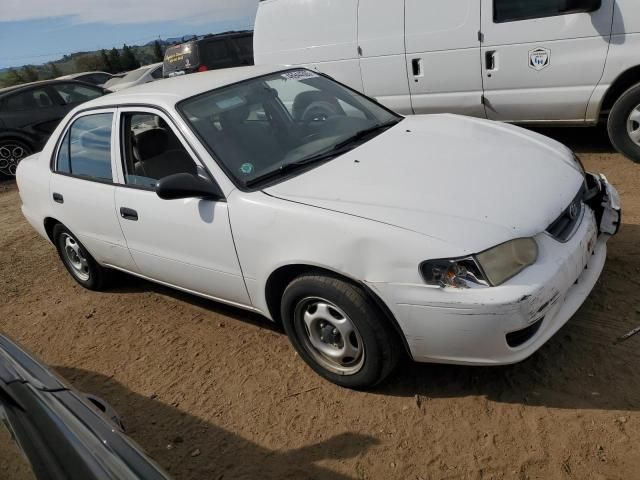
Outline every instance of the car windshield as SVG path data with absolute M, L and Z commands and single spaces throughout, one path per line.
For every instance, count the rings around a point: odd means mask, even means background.
M 179 109 L 187 121 L 237 184 L 248 187 L 285 177 L 294 169 L 303 168 L 312 163 L 329 160 L 364 142 L 398 122 L 401 118 L 361 95 L 326 77 L 304 69 L 295 69 L 259 77 L 208 92 L 186 100 L 179 105 Z

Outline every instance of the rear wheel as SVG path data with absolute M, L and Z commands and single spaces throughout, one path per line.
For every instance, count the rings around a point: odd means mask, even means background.
M 17 167 L 20 161 L 33 153 L 33 149 L 27 144 L 18 140 L 8 139 L 0 140 L 0 175 L 8 177 L 15 177 Z
M 618 151 L 634 161 L 640 163 L 640 83 L 625 92 L 617 101 L 614 105 L 609 115 L 608 124 L 608 132 L 612 143 Z
M 60 224 L 54 226 L 53 236 L 58 253 L 64 265 L 73 278 L 81 285 L 86 288 L 92 290 L 100 290 L 105 286 L 108 274 L 108 270 L 99 265 L 75 236 L 67 228 Z
M 292 281 L 286 289 L 282 298 L 281 313 L 285 330 L 297 352 L 314 371 L 334 383 L 349 388 L 359 389 L 371 387 L 385 379 L 395 366 L 401 353 L 401 347 L 396 333 L 390 325 L 388 320 L 366 293 L 340 278 L 321 275 L 303 275 Z

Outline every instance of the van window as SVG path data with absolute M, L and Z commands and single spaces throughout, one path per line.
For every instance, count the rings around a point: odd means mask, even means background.
M 103 113 L 84 116 L 75 121 L 68 130 L 60 146 L 57 159 L 57 172 L 98 180 L 112 182 L 111 149 L 112 113 Z
M 232 60 L 232 55 L 225 40 L 218 40 L 214 41 L 204 41 L 199 45 L 201 62 L 209 68 L 217 68 L 227 66 Z
M 584 9 L 572 10 L 566 10 L 566 0 L 538 0 L 532 1 L 494 0 L 494 22 L 497 23 L 523 20 L 555 16 L 585 11 Z

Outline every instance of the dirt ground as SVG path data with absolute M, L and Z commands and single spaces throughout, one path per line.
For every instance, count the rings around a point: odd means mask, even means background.
M 589 170 L 604 172 L 621 193 L 624 209 L 624 224 L 620 234 L 609 242 L 609 259 L 598 286 L 574 318 L 535 355 L 523 363 L 508 367 L 481 368 L 404 363 L 385 384 L 368 394 L 341 389 L 319 378 L 296 355 L 284 334 L 259 317 L 125 276 L 107 293 L 88 292 L 75 284 L 61 265 L 52 246 L 35 233 L 21 216 L 16 185 L 0 184 L 0 331 L 20 342 L 80 389 L 103 397 L 122 414 L 129 434 L 177 479 L 556 479 L 640 479 L 640 334 L 616 345 L 615 339 L 640 324 L 640 166 L 614 153 L 601 130 L 595 128 L 546 131 L 577 150 Z

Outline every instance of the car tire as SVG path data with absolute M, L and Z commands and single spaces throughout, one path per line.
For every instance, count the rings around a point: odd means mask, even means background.
M 34 152 L 33 148 L 28 144 L 20 140 L 8 139 L 0 139 L 0 176 L 4 178 L 14 178 L 15 176 L 17 167 L 20 161 Z
M 77 238 L 67 228 L 58 223 L 53 230 L 53 237 L 56 248 L 61 259 L 65 267 L 72 277 L 82 286 L 90 290 L 101 290 L 106 286 L 108 278 L 108 270 L 98 264 Z
M 615 149 L 635 162 L 640 163 L 640 83 L 626 91 L 616 102 L 612 108 L 609 115 L 607 128 L 610 139 Z
M 305 362 L 318 374 L 337 385 L 353 389 L 364 389 L 372 387 L 384 380 L 394 369 L 402 353 L 402 348 L 397 334 L 386 317 L 365 291 L 335 276 L 306 274 L 296 278 L 285 289 L 281 304 L 281 316 L 284 328 L 293 346 Z

